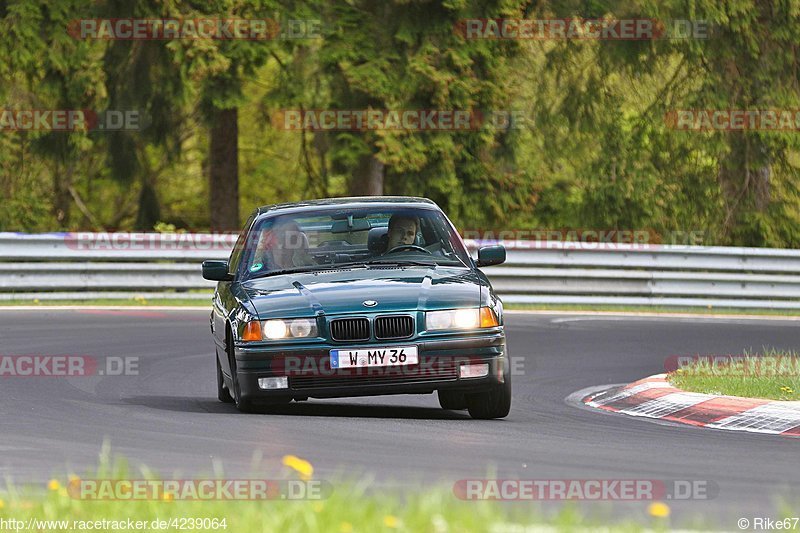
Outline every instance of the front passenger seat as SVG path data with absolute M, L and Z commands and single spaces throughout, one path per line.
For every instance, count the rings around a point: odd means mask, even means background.
M 368 241 L 367 243 L 368 249 L 374 256 L 381 255 L 387 251 L 388 241 L 388 227 L 377 227 L 369 230 L 368 235 Z

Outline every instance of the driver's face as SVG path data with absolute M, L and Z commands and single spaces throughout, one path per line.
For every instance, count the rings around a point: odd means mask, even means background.
M 392 229 L 389 236 L 389 249 L 402 245 L 409 245 L 414 243 L 416 236 L 417 228 L 415 222 L 408 220 L 400 220 Z

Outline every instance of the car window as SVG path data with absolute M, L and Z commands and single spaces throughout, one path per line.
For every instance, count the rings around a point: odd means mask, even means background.
M 254 215 L 251 215 L 239 235 L 229 258 L 229 263 L 228 272 L 233 275 L 237 272 L 244 250 L 245 243 L 247 239 L 249 231 L 255 217 Z
M 375 264 L 419 263 L 424 265 L 465 266 L 470 264 L 469 257 L 460 239 L 443 213 L 435 209 L 382 207 L 371 209 L 336 208 L 292 214 L 266 216 L 256 221 L 247 238 L 245 277 L 256 277 L 284 271 L 325 269 L 347 264 Z

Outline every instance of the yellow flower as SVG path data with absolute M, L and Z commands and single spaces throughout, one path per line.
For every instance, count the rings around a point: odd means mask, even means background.
M 313 506 L 313 509 L 315 513 L 319 513 L 323 511 L 324 507 L 322 503 L 316 502 L 315 502 Z
M 399 523 L 399 522 L 398 518 L 392 515 L 388 515 L 384 516 L 383 522 L 386 527 L 393 528 L 397 528 Z
M 659 518 L 667 518 L 670 514 L 670 509 L 668 505 L 662 502 L 652 502 L 648 507 L 648 512 L 651 516 Z
M 165 501 L 169 502 L 174 500 L 174 495 L 170 492 L 164 492 L 162 496 L 162 499 Z
M 340 528 L 340 532 L 343 533 L 350 533 L 353 531 L 353 527 L 351 523 L 347 522 L 342 522 Z
M 60 483 L 55 479 L 51 479 L 48 484 L 48 489 L 52 491 L 58 491 L 61 487 Z
M 313 474 L 313 467 L 310 462 L 297 457 L 293 455 L 287 455 L 283 457 L 283 465 L 291 468 L 297 472 L 303 480 L 308 480 L 312 478 Z
M 5 503 L 1 498 L 0 500 L 0 509 L 2 509 L 5 507 Z

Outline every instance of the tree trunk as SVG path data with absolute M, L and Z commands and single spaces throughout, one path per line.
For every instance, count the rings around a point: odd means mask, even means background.
M 212 117 L 210 136 L 210 160 L 209 185 L 210 221 L 212 230 L 232 230 L 239 229 L 238 145 L 238 109 L 215 110 Z
M 161 214 L 159 201 L 153 184 L 149 182 L 143 183 L 139 199 L 139 204 L 135 226 L 136 231 L 153 231 L 155 224 L 160 221 Z
M 70 210 L 72 199 L 69 193 L 68 188 L 70 184 L 70 178 L 66 169 L 56 163 L 53 175 L 53 214 L 57 222 L 59 228 L 65 228 L 70 223 Z
M 383 195 L 384 183 L 384 171 L 385 165 L 376 158 L 374 153 L 366 156 L 362 156 L 356 169 L 350 184 L 350 194 L 354 196 L 378 196 Z
M 717 176 L 720 184 L 726 211 L 722 227 L 723 237 L 732 239 L 728 242 L 743 242 L 742 231 L 756 229 L 741 227 L 743 214 L 754 211 L 763 212 L 768 208 L 770 201 L 770 190 L 771 168 L 766 148 L 759 141 L 754 142 L 737 132 L 730 139 L 731 153 L 721 160 Z M 759 246 L 764 245 L 759 241 L 753 241 L 751 235 L 744 245 Z

